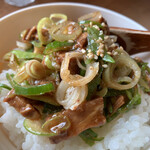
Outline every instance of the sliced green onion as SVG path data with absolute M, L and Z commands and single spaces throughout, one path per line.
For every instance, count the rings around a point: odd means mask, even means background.
M 54 40 L 58 41 L 62 41 L 62 42 L 70 40 L 76 40 L 81 33 L 82 33 L 82 28 L 78 25 L 80 24 L 70 21 L 66 21 L 62 23 L 57 25 L 58 26 L 54 25 L 53 26 L 50 31 L 50 34 Z M 70 30 L 71 28 L 71 32 Z
M 93 146 L 95 143 L 95 141 L 100 141 L 104 139 L 104 137 L 98 138 L 98 136 L 92 129 L 88 129 L 86 130 L 79 134 L 81 135 L 79 135 L 85 142 L 85 143 L 89 145 L 89 146 Z
M 52 20 L 49 19 L 51 18 L 46 17 L 44 18 L 43 18 L 39 21 L 37 26 L 37 30 L 39 41 L 43 44 L 48 44 L 51 40 L 52 42 L 52 39 L 50 35 L 44 35 L 42 30 L 44 29 L 49 30 L 50 30 L 50 29 L 53 24 Z
M 0 88 L 4 88 L 8 90 L 11 90 L 12 88 L 5 84 L 1 83 L 0 84 Z
M 52 18 L 56 18 L 61 19 L 59 21 L 55 22 L 57 24 L 62 23 L 66 21 L 67 21 L 67 16 L 65 14 L 55 13 L 56 14 L 51 14 L 50 16 L 50 20 L 52 20 L 54 22 L 52 19 Z
M 12 79 L 11 75 L 7 73 L 6 76 L 9 82 L 14 89 L 15 90 L 15 94 L 20 95 L 37 95 L 46 94 L 44 93 L 50 92 L 54 90 L 54 87 L 52 83 L 44 84 L 43 85 L 29 86 L 24 87 L 18 84 Z
M 107 87 L 103 87 L 105 88 L 101 88 L 103 89 L 99 91 L 95 94 L 101 97 L 103 97 L 107 94 L 108 90 L 108 88 Z
M 56 41 L 49 43 L 46 47 L 45 52 L 44 50 L 44 54 L 49 54 L 53 52 L 55 52 L 61 50 L 69 50 L 74 44 L 75 43 L 66 42 L 68 41 L 63 42 L 57 41 Z
M 66 131 L 70 128 L 71 124 L 71 123 L 68 117 L 65 116 L 61 114 L 57 113 L 55 114 L 51 117 L 47 118 L 45 122 L 42 126 L 42 130 L 43 129 L 46 131 L 54 133 L 57 135 L 58 135 Z
M 14 54 L 15 54 L 18 59 L 23 59 L 27 60 L 35 58 L 33 59 L 41 59 L 42 60 L 43 59 L 43 55 L 30 52 L 27 52 L 18 50 L 14 50 L 10 52 Z

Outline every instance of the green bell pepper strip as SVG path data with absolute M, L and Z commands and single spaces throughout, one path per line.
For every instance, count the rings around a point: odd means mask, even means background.
M 1 83 L 0 84 L 0 88 L 4 88 L 8 90 L 11 90 L 12 88 L 5 84 Z
M 69 50 L 74 44 L 75 43 L 66 42 L 68 41 L 63 42 L 57 41 L 53 41 L 55 42 L 52 42 L 47 45 L 45 51 L 44 49 L 44 54 L 49 54 L 53 52 L 56 52 L 60 50 Z
M 15 54 L 18 59 L 22 59 L 29 60 L 35 58 L 33 59 L 38 59 L 42 60 L 43 59 L 43 55 L 30 52 L 28 52 L 17 50 L 12 50 L 11 53 Z
M 89 145 L 89 146 L 93 146 L 95 143 L 95 141 L 100 141 L 104 139 L 104 137 L 98 138 L 98 136 L 93 130 L 89 128 L 89 129 L 86 130 L 79 134 L 81 135 L 79 135 L 85 142 L 85 143 Z
M 12 79 L 11 75 L 7 74 L 6 75 L 6 76 L 9 82 L 14 89 L 15 90 L 15 94 L 20 95 L 30 95 L 28 96 L 35 95 L 39 95 L 44 94 L 48 92 L 53 91 L 55 89 L 52 83 L 44 84 L 43 85 L 29 86 L 24 87 L 18 84 Z

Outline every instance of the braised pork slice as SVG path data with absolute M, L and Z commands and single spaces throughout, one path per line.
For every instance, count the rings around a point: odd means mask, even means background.
M 88 34 L 89 33 L 85 32 L 81 34 L 77 40 L 77 44 L 74 46 L 76 50 L 78 48 L 83 48 L 87 43 L 87 38 Z
M 4 102 L 8 102 L 10 106 L 13 106 L 20 114 L 26 118 L 33 120 L 36 120 L 40 118 L 41 116 L 39 112 L 29 103 L 30 99 L 29 101 L 28 99 L 21 96 L 16 96 L 13 88 L 8 94 L 6 98 L 5 97 Z
M 98 127 L 103 125 L 106 123 L 106 119 L 104 115 L 103 116 L 103 111 L 104 107 L 103 98 L 99 98 L 89 101 L 86 102 L 78 106 L 76 110 L 69 110 L 71 109 L 65 110 L 61 113 L 68 118 L 70 120 L 71 124 L 70 128 L 66 131 L 62 133 L 61 133 L 57 136 L 50 138 L 50 140 L 51 142 L 56 144 L 63 140 L 65 140 L 71 137 L 79 135 L 81 132 L 89 128 L 94 127 Z

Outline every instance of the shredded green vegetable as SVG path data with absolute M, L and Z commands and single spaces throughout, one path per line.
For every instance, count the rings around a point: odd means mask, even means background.
M 144 92 L 150 92 L 150 84 L 148 80 L 147 81 L 147 76 L 150 76 L 150 66 L 149 68 L 148 63 L 142 62 L 143 61 L 139 62 L 138 63 L 138 64 L 141 69 L 141 77 L 139 81 L 139 84 L 141 88 L 142 88 Z
M 103 25 L 102 27 L 101 23 L 95 21 L 85 20 L 84 21 L 80 21 L 79 24 L 82 25 L 86 24 L 90 24 L 91 21 L 93 25 L 97 25 L 99 28 L 103 29 Z
M 19 95 L 31 95 L 29 96 L 34 95 L 40 95 L 54 90 L 54 87 L 52 83 L 44 84 L 43 85 L 29 86 L 24 87 L 18 84 L 12 79 L 11 75 L 10 75 L 7 73 L 6 75 L 7 79 L 11 85 L 14 89 L 16 94 Z
M 92 129 L 88 129 L 86 130 L 79 134 L 81 135 L 79 135 L 85 142 L 86 143 L 90 146 L 93 146 L 94 145 L 96 141 L 100 141 L 104 139 L 104 137 L 98 138 L 98 136 Z
M 12 88 L 5 84 L 1 83 L 0 84 L 0 88 L 4 88 L 8 90 L 11 90 Z
M 99 39 L 99 37 L 103 39 L 104 39 L 104 35 L 100 33 L 100 31 L 93 27 L 90 28 L 90 27 L 87 28 L 88 36 L 88 49 L 90 49 L 95 55 L 97 51 L 99 46 L 99 43 L 95 42 Z
M 102 71 L 103 71 L 102 66 L 101 68 L 98 75 L 90 82 L 88 84 L 88 94 L 86 99 L 89 100 L 91 99 L 93 94 L 94 94 L 97 89 L 97 86 L 100 84 Z
M 56 106 L 49 104 L 45 103 L 44 105 L 43 112 L 45 114 L 50 114 L 58 112 L 59 112 L 64 108 L 61 106 Z
M 138 92 L 136 87 L 133 88 L 125 91 L 124 91 L 128 97 L 129 99 L 129 101 L 121 107 L 112 115 L 110 115 L 106 116 L 107 122 L 109 122 L 113 120 L 115 118 L 120 114 L 124 113 L 134 108 L 141 103 L 141 96 Z

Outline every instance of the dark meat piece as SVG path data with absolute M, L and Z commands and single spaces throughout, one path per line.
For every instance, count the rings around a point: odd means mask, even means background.
M 69 68 L 70 72 L 72 75 L 79 74 L 80 69 L 79 68 L 77 64 L 77 62 L 76 58 L 72 58 L 70 61 Z
M 62 133 L 57 136 L 53 137 L 50 138 L 51 142 L 56 144 L 63 140 L 65 140 L 71 137 L 79 135 L 81 132 L 89 128 L 94 127 L 98 127 L 103 125 L 106 123 L 106 119 L 104 115 L 103 116 L 103 111 L 104 107 L 103 98 L 99 98 L 89 101 L 86 102 L 77 107 L 77 109 L 75 110 L 65 110 L 61 113 L 65 116 L 68 117 L 71 123 L 71 127 L 66 131 Z
M 117 99 L 113 105 L 113 113 L 112 114 L 116 112 L 121 106 L 125 104 L 125 99 L 123 95 L 120 95 Z
M 86 47 L 87 42 L 87 38 L 88 34 L 89 33 L 85 32 L 81 34 L 77 40 L 77 44 L 73 47 L 76 49 L 79 48 L 82 49 L 85 45 Z
M 26 118 L 33 120 L 36 120 L 40 118 L 41 116 L 39 112 L 29 103 L 30 100 L 21 96 L 16 96 L 13 88 L 8 94 L 6 98 L 5 97 L 4 102 L 8 102 L 10 106 L 13 106 L 20 114 Z
M 37 35 L 37 30 L 36 26 L 31 27 L 33 28 L 28 29 L 22 40 L 24 41 L 28 41 L 35 40 Z

